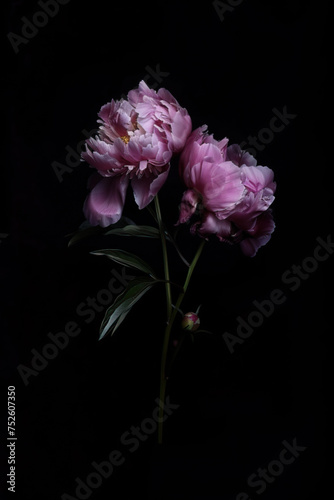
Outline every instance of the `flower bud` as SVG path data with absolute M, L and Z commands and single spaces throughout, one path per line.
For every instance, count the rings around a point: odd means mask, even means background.
M 181 323 L 182 328 L 186 330 L 191 331 L 193 332 L 197 330 L 200 324 L 200 320 L 197 314 L 193 312 L 189 312 L 184 315 L 182 320 Z

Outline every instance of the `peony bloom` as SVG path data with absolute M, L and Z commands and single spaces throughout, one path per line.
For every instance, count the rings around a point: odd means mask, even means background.
M 207 126 L 202 126 L 194 131 L 188 139 L 180 159 L 180 176 L 188 188 L 183 195 L 180 206 L 179 223 L 187 222 L 197 209 L 198 218 L 191 227 L 191 232 L 196 233 L 203 237 L 215 234 L 219 240 L 231 243 L 240 243 L 242 251 L 249 256 L 254 256 L 259 248 L 268 242 L 275 226 L 269 208 L 273 201 L 276 187 L 273 171 L 267 167 L 257 165 L 255 158 L 237 145 L 228 146 L 228 140 L 217 141 L 206 133 Z
M 128 100 L 138 113 L 137 124 L 148 132 L 152 133 L 155 126 L 161 131 L 167 139 L 170 148 L 173 153 L 177 153 L 181 152 L 192 129 L 192 124 L 191 119 L 186 109 L 180 107 L 177 101 L 168 90 L 161 88 L 156 92 L 148 87 L 144 81 L 141 81 L 138 88 L 129 92 L 128 96 Z
M 214 213 L 218 220 L 224 219 L 233 211 L 244 195 L 244 188 L 240 174 L 240 168 L 226 158 L 228 141 L 226 138 L 217 142 L 213 137 L 206 134 L 207 127 L 205 125 L 195 130 L 190 136 L 180 157 L 179 170 L 180 176 L 188 188 L 184 194 L 181 202 L 179 223 L 187 222 L 198 206 L 202 210 Z
M 84 212 L 86 217 L 92 225 L 107 226 L 118 221 L 121 217 L 129 182 L 133 190 L 135 200 L 140 210 L 148 205 L 156 195 L 168 177 L 171 157 L 181 150 L 191 130 L 191 120 L 186 110 L 182 108 L 171 94 L 166 89 L 160 89 L 157 93 L 141 81 L 138 89 L 129 92 L 127 100 L 112 101 L 102 107 L 98 115 L 100 124 L 98 135 L 86 141 L 86 151 L 82 153 L 82 158 L 100 174 L 99 179 L 94 178 L 92 189 L 85 201 Z

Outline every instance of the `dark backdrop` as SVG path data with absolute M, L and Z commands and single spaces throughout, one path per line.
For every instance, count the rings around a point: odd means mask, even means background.
M 3 26 L 2 91 L 3 151 L 1 193 L 1 413 L 4 434 L 1 453 L 4 495 L 8 464 L 6 399 L 8 386 L 16 386 L 16 496 L 25 500 L 70 498 L 121 499 L 135 495 L 155 499 L 306 499 L 323 498 L 326 479 L 328 344 L 332 323 L 332 300 L 330 273 L 333 263 L 331 240 L 332 157 L 328 128 L 332 121 L 327 83 L 330 64 L 327 35 L 330 16 L 327 2 L 296 1 L 186 2 L 82 2 L 70 0 L 53 16 L 35 16 L 42 9 L 37 1 L 7 1 Z M 166 87 L 191 114 L 194 128 L 206 123 L 217 139 L 228 136 L 231 143 L 257 138 L 257 161 L 272 168 L 278 185 L 273 210 L 277 227 L 270 241 L 252 260 L 243 256 L 238 248 L 212 242 L 206 246 L 183 305 L 184 312 L 200 307 L 202 327 L 214 333 L 188 336 L 170 377 L 168 391 L 171 403 L 180 405 L 166 421 L 163 447 L 158 447 L 155 431 L 134 451 L 120 441 L 123 433 L 151 418 L 159 392 L 159 370 L 165 311 L 163 286 L 147 293 L 115 334 L 98 343 L 98 331 L 106 305 L 85 314 L 88 297 L 97 298 L 111 279 L 111 269 L 122 274 L 122 267 L 88 253 L 96 248 L 121 246 L 144 257 L 162 274 L 159 242 L 93 235 L 68 249 L 68 236 L 84 222 L 82 210 L 91 169 L 72 155 L 88 132 L 96 128 L 97 113 L 103 103 L 119 98 L 149 75 L 147 84 Z M 183 188 L 174 170 L 159 195 L 165 221 L 173 229 Z M 90 477 L 100 487 L 76 490 L 78 477 L 86 484 L 94 463 L 102 463 L 117 448 L 126 459 L 108 478 Z M 228 348 L 225 332 L 236 335 L 238 322 L 258 317 L 259 326 L 248 327 L 248 337 Z M 273 289 L 279 290 L 282 303 L 272 306 L 267 318 L 254 315 L 254 301 L 267 302 Z M 139 223 L 152 223 L 148 211 L 137 212 L 130 190 L 124 214 Z M 45 347 L 56 334 L 72 327 L 76 333 L 63 348 Z M 292 464 L 272 464 L 280 455 L 286 443 L 300 447 Z M 170 264 L 174 281 L 182 281 L 186 269 L 172 251 Z M 182 229 L 180 238 L 190 259 L 199 242 Z M 285 114 L 285 124 L 278 133 L 268 130 L 276 111 Z M 271 473 L 261 483 L 249 484 L 249 477 L 270 466 Z M 26 43 L 8 33 L 23 36 L 24 18 L 44 26 L 26 28 Z M 320 241 L 327 242 L 317 256 L 312 257 Z M 50 360 L 38 357 L 44 352 Z

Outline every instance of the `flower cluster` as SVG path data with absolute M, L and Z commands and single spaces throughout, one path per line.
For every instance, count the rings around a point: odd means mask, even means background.
M 160 400 L 158 442 L 163 443 L 163 411 L 169 374 L 173 363 L 186 337 L 210 332 L 200 327 L 199 309 L 183 314 L 180 308 L 183 301 L 196 265 L 209 238 L 231 244 L 238 244 L 245 255 L 254 256 L 259 248 L 268 242 L 275 227 L 271 210 L 276 188 L 273 171 L 266 166 L 257 165 L 255 158 L 235 144 L 229 145 L 228 139 L 217 140 L 207 132 L 207 124 L 193 130 L 192 121 L 188 113 L 166 89 L 152 90 L 142 80 L 136 89 L 131 90 L 126 98 L 105 104 L 98 114 L 99 129 L 97 135 L 88 139 L 82 157 L 96 171 L 89 180 L 90 191 L 84 203 L 84 213 L 91 225 L 107 227 L 120 221 L 116 227 L 107 229 L 105 234 L 129 237 L 161 238 L 164 279 L 142 257 L 121 249 L 101 249 L 90 253 L 105 257 L 141 273 L 132 278 L 125 289 L 107 309 L 100 327 L 100 340 L 108 334 L 113 335 L 139 300 L 154 287 L 164 284 L 166 299 L 166 320 L 162 348 L 160 374 Z M 199 236 L 200 242 L 190 262 L 184 257 L 176 240 L 177 230 L 173 236 L 163 222 L 158 193 L 168 178 L 174 156 L 178 155 L 178 171 L 183 190 L 179 204 L 179 215 L 175 225 L 183 225 L 190 228 L 190 233 Z M 154 201 L 149 210 L 156 222 L 156 226 L 140 225 L 121 219 L 128 189 L 131 184 L 137 208 L 142 209 Z M 187 269 L 183 286 L 179 285 L 170 275 L 168 245 L 172 245 Z M 182 316 L 178 341 L 171 337 L 176 317 L 180 311 Z M 70 243 L 85 236 L 80 234 L 74 236 Z
M 98 172 L 90 180 L 91 191 L 87 197 L 84 206 L 84 214 L 91 224 L 105 227 L 118 221 L 121 217 L 129 184 L 133 188 L 134 197 L 139 209 L 146 207 L 158 193 L 168 177 L 172 157 L 179 152 L 179 175 L 186 188 L 181 201 L 178 225 L 192 221 L 189 231 L 204 238 L 214 235 L 222 242 L 239 243 L 243 252 L 249 256 L 254 256 L 259 248 L 267 243 L 275 227 L 270 207 L 273 201 L 276 187 L 273 171 L 269 167 L 257 165 L 255 158 L 235 144 L 229 146 L 227 137 L 218 141 L 208 134 L 206 124 L 192 131 L 192 122 L 188 113 L 166 89 L 152 90 L 142 80 L 138 88 L 130 91 L 126 99 L 111 102 L 103 106 L 98 115 L 100 125 L 98 135 L 87 140 L 86 150 L 81 156 Z

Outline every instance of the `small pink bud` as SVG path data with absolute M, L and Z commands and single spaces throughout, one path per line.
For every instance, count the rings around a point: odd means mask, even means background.
M 197 314 L 193 312 L 189 312 L 184 315 L 184 316 L 181 322 L 181 325 L 183 329 L 193 332 L 197 330 L 200 324 L 200 320 Z

